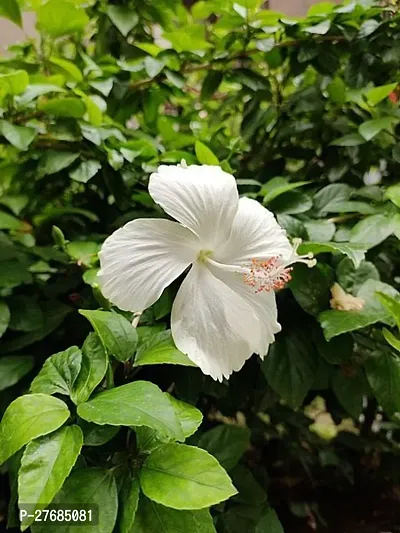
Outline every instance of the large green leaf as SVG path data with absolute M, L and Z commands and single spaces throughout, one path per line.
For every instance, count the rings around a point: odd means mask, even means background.
M 368 388 L 365 377 L 364 372 L 360 371 L 354 375 L 347 376 L 341 368 L 337 368 L 332 376 L 332 389 L 340 403 L 344 408 L 354 419 L 358 419 L 359 415 L 362 413 L 364 396 L 368 394 Z
M 34 358 L 29 355 L 12 355 L 0 357 L 0 391 L 12 386 L 22 379 L 34 366 Z
M 299 252 L 303 254 L 311 252 L 315 255 L 322 253 L 337 253 L 347 255 L 353 262 L 356 268 L 360 265 L 361 261 L 365 258 L 365 252 L 367 248 L 367 245 L 352 243 L 343 243 L 333 242 L 325 243 L 303 242 L 299 248 Z
M 80 310 L 80 313 L 89 320 L 102 342 L 107 352 L 111 354 L 120 361 L 128 361 L 133 355 L 137 345 L 137 334 L 136 330 L 128 320 L 121 315 L 112 312 L 100 311 Z
M 91 400 L 78 406 L 78 414 L 87 421 L 102 425 L 146 426 L 178 440 L 183 440 L 182 430 L 176 413 L 167 396 L 154 384 L 144 381 L 137 381 L 101 393 Z
M 22 28 L 22 19 L 20 9 L 17 0 L 2 0 L 0 7 L 0 17 L 4 17 L 10 20 L 20 27 Z
M 85 10 L 76 6 L 71 2 L 64 0 L 51 0 L 44 4 L 36 11 L 37 15 L 39 29 L 45 33 L 53 37 L 59 37 L 77 32 L 82 32 L 89 23 L 89 19 L 85 12 Z
M 225 500 L 237 492 L 228 476 L 216 459 L 203 450 L 198 448 L 181 444 L 167 444 L 153 451 L 145 461 L 140 472 L 140 482 L 144 494 L 153 501 L 174 509 L 191 510 L 206 508 Z
M 192 435 L 197 429 L 202 422 L 203 416 L 201 412 L 195 407 L 185 402 L 181 401 L 166 393 L 172 405 L 179 420 L 182 430 L 184 437 L 186 438 Z
M 68 418 L 70 414 L 66 405 L 63 401 L 45 394 L 30 394 L 21 396 L 12 402 L 5 412 L 0 425 L 0 464 L 1 464 L 26 444 L 37 437 L 51 433 L 60 427 Z
M 11 144 L 20 150 L 23 151 L 27 150 L 35 137 L 36 133 L 36 130 L 32 128 L 23 126 L 17 126 L 7 121 L 3 120 L 0 124 L 0 129 L 1 133 L 8 141 Z
M 367 217 L 355 225 L 352 229 L 350 235 L 350 243 L 361 243 L 367 249 L 371 248 L 379 244 L 389 237 L 395 230 L 395 218 L 381 214 L 378 214 Z
M 89 160 L 87 161 L 82 161 L 80 165 L 74 170 L 69 173 L 70 178 L 78 182 L 82 183 L 86 183 L 96 175 L 102 166 L 100 162 L 95 160 Z
M 106 13 L 112 22 L 118 29 L 125 38 L 129 33 L 139 22 L 139 18 L 136 12 L 131 8 L 124 6 L 113 5 L 109 5 L 106 9 Z
M 365 96 L 369 105 L 374 106 L 386 98 L 387 98 L 390 93 L 395 90 L 398 85 L 396 81 L 395 83 L 385 85 L 376 87 L 369 89 L 365 92 Z
M 133 527 L 128 533 L 216 533 L 211 516 L 207 509 L 197 510 L 175 510 L 156 503 L 143 496 L 140 499 L 139 506 Z M 120 532 L 125 533 L 125 531 Z
M 311 183 L 307 181 L 293 182 L 289 182 L 288 178 L 279 177 L 275 177 L 270 180 L 264 185 L 260 191 L 260 195 L 264 196 L 263 200 L 263 204 L 266 205 L 280 195 L 308 184 Z
M 64 98 L 58 98 L 44 99 L 39 103 L 38 108 L 47 114 L 57 117 L 76 118 L 74 119 L 82 118 L 86 111 L 86 107 L 84 103 L 80 98 L 74 97 L 66 97 Z
M 322 312 L 318 318 L 320 322 L 327 340 L 343 333 L 356 330 L 368 326 L 377 322 L 391 323 L 391 316 L 380 302 L 376 294 L 378 292 L 382 292 L 391 296 L 398 296 L 397 291 L 391 286 L 376 280 L 370 280 L 366 281 L 360 288 L 356 295 L 364 301 L 364 307 L 359 311 L 331 310 Z
M 44 154 L 40 162 L 38 169 L 39 178 L 40 177 L 57 173 L 68 167 L 79 157 L 79 153 L 68 152 L 64 152 L 53 150 L 47 150 Z
M 238 462 L 244 453 L 250 446 L 250 430 L 246 428 L 230 425 L 220 425 L 202 434 L 197 444 L 201 448 L 206 450 L 218 459 L 219 463 L 228 471 L 232 469 Z
M 377 293 L 378 299 L 395 321 L 399 330 L 400 330 L 400 303 L 399 299 L 392 296 L 388 294 L 382 293 Z
M 387 116 L 389 117 L 384 117 L 367 121 L 361 124 L 359 128 L 359 132 L 364 139 L 368 141 L 372 139 L 382 131 L 384 130 L 388 130 L 392 133 L 394 123 L 398 120 L 397 118 L 392 116 Z
M 52 504 L 62 506 L 62 508 L 77 508 L 92 509 L 93 523 L 88 522 L 84 524 L 80 523 L 57 524 L 57 533 L 94 533 L 113 533 L 117 515 L 118 501 L 117 488 L 115 479 L 111 471 L 101 468 L 82 468 L 80 469 L 75 469 L 66 481 L 63 487 L 54 499 Z M 44 523 L 36 523 L 31 526 L 32 533 L 48 533 L 49 529 L 48 524 Z
M 330 288 L 333 283 L 331 273 L 322 265 L 318 264 L 310 270 L 306 265 L 300 264 L 295 267 L 289 286 L 296 300 L 303 309 L 312 315 L 316 316 L 322 311 L 329 308 L 330 292 Z
M 22 223 L 19 219 L 12 215 L 3 211 L 0 211 L 0 229 L 6 229 L 17 230 L 22 229 L 23 224 Z
M 76 425 L 62 428 L 53 433 L 30 442 L 25 449 L 21 462 L 18 479 L 19 506 L 22 510 L 29 503 L 29 514 L 34 514 L 36 510 L 46 508 L 63 485 L 77 459 L 82 447 L 83 441 L 82 430 Z M 26 529 L 35 519 L 27 517 L 22 522 L 22 531 Z
M 219 165 L 219 160 L 211 150 L 203 143 L 199 141 L 196 141 L 195 146 L 195 150 L 196 156 L 199 162 L 204 165 Z
M 90 333 L 83 344 L 82 351 L 82 357 L 80 371 L 74 383 L 71 398 L 76 404 L 86 402 L 94 390 L 100 383 L 103 379 L 106 373 L 108 364 L 108 358 L 103 345 L 98 336 L 94 333 Z
M 290 329 L 280 334 L 275 343 L 271 345 L 268 355 L 262 363 L 262 369 L 270 386 L 293 408 L 299 407 L 312 385 L 317 371 L 318 363 L 317 354 L 314 347 L 309 338 L 301 330 Z
M 379 280 L 380 278 L 378 270 L 372 262 L 362 261 L 359 267 L 356 269 L 353 263 L 347 256 L 339 264 L 336 270 L 336 274 L 338 282 L 345 291 L 355 295 L 363 283 L 369 279 Z
M 22 70 L 17 70 L 11 73 L 0 74 L 0 93 L 2 89 L 6 94 L 14 95 L 18 95 L 24 92 L 28 85 L 29 81 L 29 77 L 26 71 Z
M 31 391 L 35 393 L 56 394 L 70 395 L 81 368 L 82 353 L 78 347 L 72 346 L 66 350 L 53 355 L 46 360 L 41 371 L 31 384 Z
M 134 366 L 138 366 L 160 364 L 169 364 L 189 366 L 196 366 L 188 357 L 177 349 L 172 338 L 171 331 L 167 330 L 153 335 L 144 343 L 139 346 L 135 359 Z
M 386 354 L 380 354 L 369 358 L 365 363 L 365 367 L 368 381 L 373 392 L 377 400 L 385 412 L 390 416 L 400 412 L 400 358 Z

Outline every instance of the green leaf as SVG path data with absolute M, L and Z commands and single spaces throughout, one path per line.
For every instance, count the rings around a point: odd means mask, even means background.
M 22 107 L 25 106 L 38 97 L 52 92 L 58 93 L 66 91 L 63 88 L 57 85 L 47 84 L 33 84 L 28 86 L 26 90 L 25 89 L 23 93 L 17 100 L 18 105 Z M 30 81 L 27 79 L 27 83 Z
M 330 288 L 333 283 L 332 277 L 327 269 L 322 265 L 318 264 L 310 270 L 305 264 L 299 264 L 295 266 L 289 287 L 300 306 L 309 314 L 316 316 L 322 311 L 329 308 L 330 294 Z
M 338 400 L 344 408 L 354 419 L 358 419 L 363 410 L 363 401 L 364 397 L 368 392 L 368 387 L 365 378 L 364 373 L 360 371 L 354 375 L 346 376 L 341 368 L 337 368 L 333 374 L 332 379 L 332 389 Z
M 32 283 L 32 276 L 28 269 L 26 264 L 17 260 L 0 261 L 0 287 L 6 289 L 10 289 L 16 287 L 25 283 Z
M 36 11 L 39 29 L 45 33 L 53 37 L 59 37 L 77 32 L 82 32 L 89 23 L 89 19 L 84 9 L 79 8 L 69 1 L 59 0 L 50 0 L 45 4 L 41 5 Z
M 20 9 L 17 0 L 2 0 L 0 7 L 0 16 L 8 19 L 13 22 L 21 28 L 22 28 L 22 19 Z
M 334 102 L 341 105 L 345 103 L 346 99 L 346 86 L 341 77 L 336 76 L 329 84 L 327 87 L 327 92 L 330 99 Z
M 118 29 L 125 38 L 130 32 L 139 22 L 139 18 L 136 12 L 131 8 L 123 6 L 119 6 L 109 5 L 106 9 L 106 13 L 112 22 Z
M 384 293 L 377 293 L 377 297 L 381 303 L 385 308 L 389 314 L 393 317 L 396 323 L 399 330 L 400 330 L 400 301 L 389 295 Z
M 6 331 L 8 327 L 10 320 L 10 311 L 8 306 L 4 300 L 0 300 L 0 339 L 2 336 Z
M 220 71 L 210 70 L 207 74 L 203 82 L 200 98 L 203 101 L 209 100 L 214 94 L 217 90 L 222 81 L 223 77 L 223 73 Z
M 158 447 L 167 443 L 171 442 L 171 438 L 166 436 L 155 430 L 145 426 L 138 427 L 137 426 L 133 428 L 135 432 L 136 436 L 136 440 L 138 448 L 141 452 L 149 453 Z
M 132 477 L 129 473 L 125 478 L 119 494 L 119 513 L 118 517 L 119 529 L 119 533 L 132 533 L 135 531 L 134 527 L 137 527 L 136 522 L 136 514 L 138 509 L 139 501 L 140 487 L 138 478 Z
M 181 427 L 173 406 L 166 395 L 154 384 L 144 381 L 136 381 L 101 393 L 91 400 L 78 406 L 78 413 L 80 417 L 88 421 L 101 425 L 145 426 L 156 430 L 177 440 L 182 440 L 183 436 Z
M 145 342 L 139 346 L 135 359 L 134 366 L 138 366 L 158 364 L 170 364 L 188 366 L 196 366 L 188 357 L 177 349 L 172 339 L 171 330 L 167 330 L 153 335 Z
M 19 126 L 14 125 L 4 120 L 0 124 L 1 133 L 8 141 L 11 144 L 20 150 L 24 151 L 27 150 L 30 145 L 35 137 L 36 133 L 35 129 L 29 127 Z
M 369 249 L 379 244 L 388 238 L 395 230 L 395 217 L 382 214 L 378 214 L 376 215 L 368 216 L 356 224 L 352 229 L 350 233 L 350 243 L 359 243 L 365 245 L 365 249 Z
M 34 357 L 27 355 L 12 355 L 0 357 L 0 391 L 12 386 L 22 379 L 34 366 Z
M 17 95 L 23 93 L 28 85 L 29 81 L 29 77 L 26 71 L 20 70 L 16 70 L 15 72 L 4 74 L 0 74 L 0 90 L 2 89 L 6 94 Z
M 382 292 L 391 296 L 398 296 L 397 291 L 391 286 L 376 280 L 367 280 L 361 287 L 356 296 L 365 301 L 363 309 L 359 311 L 347 311 L 331 310 L 322 312 L 318 318 L 324 331 L 324 334 L 327 340 L 346 332 L 357 330 L 378 322 L 390 323 L 391 319 L 390 315 L 380 302 L 375 292 Z
M 260 191 L 260 195 L 264 196 L 263 200 L 263 204 L 266 205 L 279 196 L 287 192 L 306 185 L 311 182 L 306 181 L 294 182 L 290 183 L 286 178 L 279 177 L 275 177 L 270 180 L 264 185 Z
M 205 508 L 225 500 L 237 492 L 228 476 L 216 459 L 203 450 L 198 448 L 181 444 L 167 444 L 153 451 L 145 461 L 140 472 L 140 481 L 142 490 L 146 496 L 157 503 L 176 509 L 192 510 Z
M 400 183 L 396 184 L 388 187 L 385 192 L 385 197 L 393 202 L 396 206 L 400 208 Z
M 79 418 L 78 423 L 83 432 L 84 438 L 84 446 L 101 446 L 109 441 L 116 436 L 120 429 L 120 427 L 105 425 L 100 426 L 93 423 L 87 422 Z
M 137 334 L 136 330 L 128 320 L 121 315 L 111 312 L 102 311 L 80 310 L 79 312 L 90 321 L 94 329 L 100 338 L 107 352 L 114 356 L 118 360 L 123 362 L 129 360 L 133 355 L 137 346 Z
M 400 339 L 398 338 L 385 328 L 383 328 L 382 332 L 387 342 L 396 350 L 400 352 Z
M 325 243 L 305 242 L 300 245 L 299 250 L 300 254 L 305 254 L 311 252 L 315 255 L 322 253 L 337 253 L 344 254 L 352 260 L 356 268 L 360 265 L 361 261 L 365 258 L 366 245 L 354 243 L 341 243 L 333 242 Z
M 30 345 L 43 339 L 53 331 L 58 328 L 65 318 L 73 309 L 70 307 L 57 302 L 51 302 L 51 311 L 44 312 L 44 322 L 42 327 L 38 329 L 15 338 L 2 345 L 0 352 L 3 353 L 20 350 Z
M 83 344 L 82 351 L 82 358 L 80 371 L 74 383 L 71 398 L 75 404 L 86 402 L 95 389 L 103 379 L 106 373 L 108 364 L 108 358 L 103 345 L 98 336 L 94 333 L 90 333 Z
M 11 318 L 9 326 L 11 330 L 29 332 L 41 328 L 43 325 L 43 314 L 42 310 L 38 304 L 35 297 L 31 297 L 22 295 L 18 295 L 12 297 L 9 301 L 9 306 L 11 314 Z
M 262 363 L 262 370 L 269 384 L 288 404 L 291 408 L 296 408 L 301 404 L 312 385 L 315 377 L 318 365 L 318 358 L 314 347 L 308 337 L 299 330 L 291 329 L 279 335 L 275 343 L 271 345 L 268 356 Z
M 358 133 L 352 133 L 343 136 L 331 142 L 332 147 L 333 146 L 338 146 L 345 147 L 358 146 L 363 144 L 366 142 L 364 138 Z
M 313 26 L 309 26 L 303 29 L 307 33 L 321 35 L 325 35 L 329 30 L 331 25 L 330 21 L 327 19 Z
M 165 393 L 168 397 L 174 409 L 180 423 L 184 437 L 186 438 L 194 434 L 197 429 L 202 422 L 203 416 L 201 412 L 195 407 L 187 403 L 177 399 L 167 393 Z
M 62 98 L 55 98 L 43 100 L 39 103 L 38 108 L 40 110 L 47 114 L 57 117 L 73 118 L 78 119 L 83 117 L 86 111 L 86 107 L 84 103 L 80 98 L 74 97 L 66 97 Z
M 33 381 L 30 390 L 35 393 L 70 395 L 80 370 L 81 366 L 82 354 L 80 349 L 76 346 L 72 346 L 66 350 L 55 354 L 48 358 L 45 362 L 42 369 L 38 375 Z
M 229 471 L 237 464 L 244 453 L 250 447 L 250 429 L 231 425 L 220 425 L 202 434 L 197 444 L 197 446 L 206 450 L 213 455 L 224 468 Z
M 395 90 L 398 84 L 396 82 L 391 84 L 375 87 L 364 92 L 368 104 L 373 107 L 379 103 L 383 100 L 387 98 L 390 93 Z
M 323 220 L 320 219 L 316 220 L 309 220 L 304 222 L 304 227 L 306 228 L 309 241 L 320 242 L 329 242 L 333 237 L 336 231 L 336 227 L 334 223 L 328 220 Z
M 255 533 L 284 533 L 283 528 L 275 511 L 270 507 L 265 513 L 256 526 Z
M 351 194 L 353 190 L 349 185 L 342 183 L 334 183 L 320 189 L 314 196 L 313 201 L 315 210 L 321 215 L 329 211 L 329 207 L 332 202 L 336 203 L 342 201 L 346 201 L 350 199 Z
M 43 177 L 47 175 L 51 175 L 59 172 L 68 167 L 79 157 L 79 153 L 66 152 L 62 152 L 54 150 L 49 150 L 44 153 L 41 159 L 38 168 L 38 176 Z
M 60 427 L 70 416 L 69 410 L 64 402 L 56 398 L 43 394 L 31 394 L 21 396 L 11 403 L 5 412 L 0 425 L 0 465 L 26 444 L 37 437 L 51 433 Z
M 2 211 L 0 211 L 0 229 L 14 230 L 18 230 L 22 229 L 23 225 L 21 221 L 17 218 L 12 215 L 9 214 Z
M 395 117 L 388 117 L 390 116 L 371 120 L 365 122 L 359 126 L 359 132 L 364 139 L 368 141 L 372 139 L 382 131 L 385 130 L 392 132 L 394 123 L 399 120 Z
M 100 250 L 100 246 L 98 243 L 91 241 L 74 241 L 67 243 L 66 248 L 68 255 L 78 263 L 78 265 L 92 266 L 93 263 L 97 262 L 97 255 Z
M 163 506 L 156 503 L 143 496 L 141 496 L 136 517 L 132 530 L 124 530 L 120 533 L 161 533 L 195 533 L 216 533 L 210 513 L 207 509 L 197 510 L 180 511 Z
M 215 155 L 206 145 L 199 141 L 196 141 L 195 146 L 195 150 L 196 156 L 198 160 L 201 164 L 208 165 L 219 165 L 219 160 Z
M 312 206 L 312 200 L 310 196 L 304 193 L 294 190 L 285 193 L 281 195 L 273 201 L 270 205 L 271 209 L 275 212 L 281 214 L 288 214 L 286 215 L 304 213 L 310 210 Z
M 83 437 L 81 429 L 75 424 L 61 429 L 53 433 L 30 442 L 25 449 L 21 462 L 18 478 L 19 507 L 24 509 L 24 505 L 29 504 L 29 514 L 34 514 L 36 510 L 45 509 L 61 488 L 69 475 L 80 453 L 83 443 Z M 22 532 L 34 521 L 34 517 L 27 518 L 20 523 Z
M 358 36 L 359 38 L 363 38 L 367 37 L 377 30 L 376 29 L 381 25 L 381 23 L 374 19 L 368 19 L 363 22 L 360 28 Z
M 336 274 L 338 282 L 345 291 L 355 295 L 363 283 L 369 279 L 380 280 L 379 272 L 373 263 L 366 261 L 362 261 L 359 267 L 355 268 L 354 264 L 350 259 L 346 257 L 339 264 L 336 270 Z
M 83 82 L 83 76 L 79 68 L 73 63 L 71 61 L 54 56 L 49 58 L 49 62 L 56 67 L 56 71 L 64 75 L 67 81 L 76 82 Z
M 376 399 L 387 415 L 391 416 L 400 411 L 400 362 L 399 358 L 386 354 L 381 354 L 369 358 L 365 363 L 365 367 L 368 381 Z
M 112 533 L 116 522 L 118 503 L 118 496 L 116 482 L 114 477 L 111 471 L 101 468 L 81 468 L 73 471 L 66 481 L 63 487 L 58 493 L 54 499 L 52 504 L 72 508 L 86 507 L 89 505 L 93 505 L 97 507 L 99 512 L 97 525 L 87 524 L 57 524 L 57 533 L 93 533 L 95 527 L 96 533 Z M 49 529 L 48 524 L 44 523 L 36 523 L 31 526 L 32 533 L 49 533 Z

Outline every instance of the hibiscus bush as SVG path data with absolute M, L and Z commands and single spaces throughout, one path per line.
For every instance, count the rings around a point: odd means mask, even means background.
M 0 15 L 21 26 L 21 9 L 35 10 L 39 37 L 13 47 L 0 61 L 0 448 L 0 521 L 15 531 L 127 533 L 279 533 L 303 524 L 312 530 L 340 524 L 339 502 L 394 501 L 398 498 L 400 430 L 400 272 L 400 183 L 400 115 L 398 86 L 400 67 L 400 18 L 395 5 L 364 0 L 315 4 L 302 20 L 266 9 L 261 0 L 153 1 L 113 0 L 8 0 L 0 4 Z M 386 512 L 382 524 L 392 526 L 400 521 Z

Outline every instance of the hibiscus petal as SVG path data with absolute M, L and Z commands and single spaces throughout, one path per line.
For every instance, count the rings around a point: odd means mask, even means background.
M 103 295 L 121 309 L 135 312 L 142 311 L 158 300 L 164 289 L 174 281 L 196 258 L 200 250 L 199 242 L 196 236 L 186 228 L 175 222 L 159 219 L 138 219 L 130 222 L 115 232 L 105 241 L 99 254 L 101 267 L 98 277 Z
M 272 213 L 255 200 L 243 196 L 239 201 L 239 206 L 233 222 L 232 230 L 229 238 L 215 253 L 213 257 L 216 261 L 227 264 L 236 265 L 240 265 L 248 263 L 254 258 L 262 260 L 268 259 L 272 257 L 281 256 L 284 260 L 288 260 L 292 255 L 293 249 L 286 235 L 285 230 L 280 227 Z
M 180 287 L 172 309 L 171 324 L 172 334 L 177 347 L 202 369 L 203 373 L 221 381 L 223 376 L 228 378 L 232 372 L 240 370 L 245 362 L 252 354 L 259 343 L 259 327 L 258 320 L 253 310 L 247 302 L 239 295 L 213 275 L 206 265 L 196 262 Z
M 151 175 L 149 183 L 149 192 L 153 199 L 172 217 L 191 230 L 200 238 L 203 249 L 214 250 L 217 245 L 226 241 L 229 236 L 238 205 L 238 194 L 235 180 L 233 176 L 223 171 L 220 167 L 204 165 L 203 166 L 193 165 L 186 168 L 178 166 L 163 166 L 159 167 L 157 172 Z
M 255 290 L 243 281 L 243 275 L 230 271 L 226 271 L 213 265 L 208 265 L 213 275 L 232 289 L 236 293 L 242 297 L 253 310 L 258 320 L 259 332 L 259 342 L 254 350 L 262 359 L 267 354 L 270 344 L 274 342 L 275 338 L 275 334 L 281 331 L 281 327 L 277 320 L 277 308 L 274 290 L 255 293 Z

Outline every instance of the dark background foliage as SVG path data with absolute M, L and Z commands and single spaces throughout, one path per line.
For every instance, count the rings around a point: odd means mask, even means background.
M 236 176 L 240 193 L 257 199 L 274 212 L 291 237 L 303 238 L 302 249 L 316 253 L 319 264 L 312 270 L 296 265 L 290 285 L 276 296 L 283 330 L 263 363 L 254 357 L 228 382 L 216 383 L 185 364 L 134 365 L 134 359 L 106 348 L 113 357 L 100 390 L 146 379 L 201 410 L 204 418 L 199 430 L 187 441 L 212 453 L 229 472 L 240 494 L 212 509 L 213 522 L 197 532 L 254 533 L 336 528 L 357 528 L 357 517 L 391 530 L 398 524 L 400 408 L 400 362 L 396 353 L 396 327 L 400 314 L 393 299 L 377 296 L 377 291 L 397 299 L 399 286 L 400 190 L 398 179 L 400 152 L 398 91 L 400 20 L 396 7 L 353 2 L 338 6 L 326 1 L 311 8 L 306 19 L 294 19 L 263 9 L 258 0 L 199 1 L 189 8 L 176 0 L 79 2 L 51 0 L 35 3 L 41 40 L 14 46 L 0 64 L 0 336 L 0 408 L 3 413 L 13 400 L 28 392 L 48 356 L 74 345 L 81 346 L 92 327 L 78 309 L 111 309 L 96 284 L 97 253 L 104 238 L 131 218 L 164 216 L 147 193 L 147 177 L 161 163 L 218 164 Z M 87 430 L 77 466 L 111 471 L 125 469 L 137 459 L 133 430 L 126 428 L 104 435 L 96 426 L 92 440 Z M 167 329 L 176 283 L 140 319 L 136 360 L 154 343 L 152 358 L 160 357 L 160 331 Z M 0 518 L 15 528 L 17 460 L 15 454 L 4 466 Z M 153 532 L 147 500 L 142 500 L 141 523 L 128 528 L 119 514 L 116 531 Z M 346 310 L 349 298 L 330 304 L 333 283 L 363 300 L 362 310 Z M 8 0 L 0 12 L 18 24 L 20 20 L 16 2 Z M 178 357 L 167 333 L 166 359 Z M 65 391 L 53 390 L 74 411 Z M 120 506 L 128 506 L 126 494 L 120 489 Z M 175 532 L 170 522 L 165 531 Z

